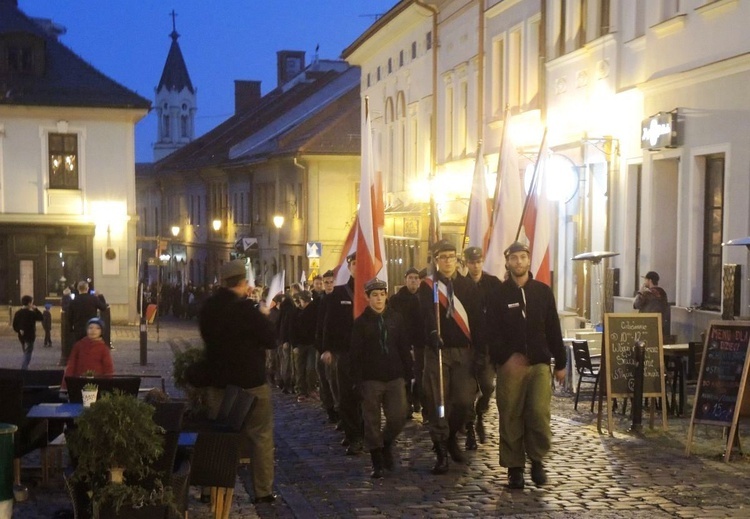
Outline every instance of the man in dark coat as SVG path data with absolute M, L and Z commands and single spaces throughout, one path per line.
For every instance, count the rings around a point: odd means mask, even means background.
M 482 369 L 486 356 L 485 327 L 479 292 L 476 284 L 458 273 L 456 247 L 447 240 L 441 240 L 432 248 L 437 270 L 433 276 L 425 278 L 418 291 L 427 340 L 425 352 L 424 389 L 427 402 L 430 435 L 434 444 L 437 460 L 432 470 L 433 474 L 445 474 L 448 470 L 448 453 L 455 462 L 464 462 L 464 457 L 457 443 L 456 434 L 464 427 L 469 410 L 474 404 L 477 391 L 476 374 Z M 438 307 L 439 323 L 436 318 L 434 295 L 436 287 L 439 300 Z M 441 407 L 440 400 L 441 392 L 440 377 L 442 371 L 444 401 Z
M 68 310 L 68 322 L 69 330 L 67 343 L 63 347 L 63 357 L 61 361 L 66 364 L 73 344 L 87 335 L 87 324 L 90 319 L 99 316 L 99 312 L 105 312 L 108 306 L 95 295 L 89 292 L 89 283 L 86 281 L 80 281 L 77 285 L 78 293 L 70 303 Z
M 12 326 L 13 330 L 17 332 L 19 341 L 21 343 L 23 355 L 23 360 L 21 369 L 27 370 L 32 357 L 36 335 L 36 322 L 43 320 L 43 315 L 33 303 L 33 297 L 25 294 L 21 300 L 23 307 L 17 311 L 14 315 Z
M 406 380 L 407 386 L 407 393 L 410 405 L 406 416 L 411 417 L 411 412 L 421 412 L 423 405 L 423 393 L 421 389 L 422 385 L 424 365 L 424 325 L 422 321 L 421 310 L 417 293 L 420 283 L 419 271 L 412 266 L 405 273 L 405 284 L 392 296 L 388 300 L 389 306 L 402 315 L 407 330 L 407 334 L 414 361 L 414 380 Z
M 323 362 L 332 366 L 336 373 L 338 386 L 339 400 L 339 414 L 344 430 L 345 437 L 343 444 L 347 446 L 347 455 L 355 455 L 361 453 L 363 446 L 363 426 L 359 401 L 353 389 L 353 382 L 351 378 L 350 357 L 351 334 L 354 317 L 354 274 L 356 266 L 356 251 L 347 258 L 351 276 L 345 285 L 336 286 L 329 296 L 330 300 L 326 306 L 326 314 L 324 320 L 322 346 L 323 352 L 321 356 Z
M 410 346 L 404 321 L 400 314 L 386 307 L 387 293 L 387 283 L 376 278 L 364 284 L 369 306 L 354 321 L 352 330 L 351 357 L 352 379 L 362 399 L 365 447 L 370 452 L 373 470 L 370 477 L 379 478 L 383 477 L 383 469 L 392 470 L 394 465 L 392 450 L 393 443 L 405 425 L 407 404 L 405 380 L 412 377 L 412 363 Z M 381 411 L 385 418 L 385 425 L 381 428 Z
M 551 448 L 550 405 L 552 390 L 550 359 L 554 357 L 555 380 L 564 382 L 566 363 L 566 355 L 554 296 L 549 286 L 534 279 L 529 270 L 531 261 L 529 248 L 523 243 L 515 242 L 504 252 L 510 276 L 498 290 L 490 294 L 487 322 L 491 325 L 490 358 L 497 367 L 497 385 L 496 398 L 499 415 L 500 439 L 499 457 L 501 466 L 508 468 L 508 486 L 513 489 L 522 489 L 524 485 L 524 468 L 527 455 L 532 461 L 531 475 L 534 483 L 540 486 L 548 481 L 542 460 Z
M 640 291 L 636 294 L 632 308 L 639 310 L 639 313 L 660 313 L 662 317 L 662 334 L 665 339 L 670 335 L 671 321 L 671 317 L 670 308 L 667 295 L 664 289 L 659 286 L 660 275 L 654 271 L 649 271 L 644 277 L 644 284 Z
M 199 318 L 200 331 L 205 344 L 205 355 L 212 372 L 212 382 L 208 389 L 208 405 L 210 413 L 215 417 L 223 398 L 224 388 L 228 385 L 238 386 L 257 399 L 254 409 L 243 426 L 243 433 L 247 436 L 250 446 L 252 478 L 256 503 L 274 501 L 276 497 L 273 493 L 274 466 L 273 417 L 270 386 L 266 383 L 265 364 L 265 351 L 276 346 L 273 326 L 267 317 L 268 311 L 266 306 L 259 307 L 247 297 L 248 288 L 244 260 L 234 260 L 221 266 L 222 285 L 203 305 Z
M 483 416 L 488 412 L 490 401 L 495 391 L 495 370 L 493 365 L 487 357 L 484 369 L 476 375 L 479 388 L 479 395 L 474 406 L 469 411 L 466 427 L 466 441 L 465 445 L 467 450 L 475 450 L 477 446 L 477 435 L 481 444 L 486 442 L 486 432 L 484 428 Z M 498 290 L 502 282 L 495 276 L 483 271 L 484 258 L 482 249 L 478 247 L 468 247 L 464 252 L 464 257 L 467 268 L 467 278 L 475 282 L 480 291 L 482 310 L 486 320 L 488 302 L 493 292 Z
M 328 302 L 330 301 L 329 295 L 333 292 L 335 280 L 334 272 L 329 270 L 322 275 L 323 287 L 323 294 L 313 299 L 312 305 L 316 305 L 317 323 L 314 343 L 318 358 L 316 366 L 320 383 L 320 393 L 321 405 L 327 414 L 329 423 L 336 424 L 339 420 L 338 410 L 339 406 L 339 400 L 337 382 L 335 375 L 335 371 L 330 364 L 326 364 L 322 359 L 323 349 L 322 345 L 324 325 Z

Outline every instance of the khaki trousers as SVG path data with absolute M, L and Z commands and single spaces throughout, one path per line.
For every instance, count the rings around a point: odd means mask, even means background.
M 500 465 L 504 467 L 524 467 L 527 453 L 531 461 L 541 461 L 551 448 L 550 405 L 552 391 L 550 366 L 544 363 L 529 365 L 526 357 L 520 354 L 514 354 L 506 363 L 497 367 L 497 379 L 496 398 L 499 415 L 499 428 L 500 442 L 499 457 Z
M 391 444 L 404 427 L 406 421 L 407 407 L 406 390 L 404 378 L 398 378 L 388 382 L 376 381 L 362 381 L 362 411 L 364 423 L 364 445 L 367 451 L 383 448 L 385 442 Z M 381 431 L 381 409 L 385 419 L 385 425 Z

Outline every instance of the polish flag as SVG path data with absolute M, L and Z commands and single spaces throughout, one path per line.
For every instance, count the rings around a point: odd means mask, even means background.
M 355 273 L 354 308 L 354 317 L 359 316 L 366 307 L 367 302 L 364 290 L 364 284 L 375 277 L 387 282 L 387 271 L 385 257 L 384 228 L 384 213 L 383 190 L 379 164 L 374 152 L 373 139 L 369 110 L 366 116 L 364 146 L 362 152 L 362 174 L 360 186 L 356 242 L 357 259 Z
M 351 274 L 348 268 L 347 257 L 352 253 L 356 251 L 356 243 L 355 239 L 357 234 L 358 222 L 357 217 L 350 228 L 343 246 L 337 266 L 333 269 L 334 275 L 334 284 L 337 286 L 347 284 Z
M 489 239 L 491 206 L 486 187 L 485 172 L 484 173 L 485 165 L 483 154 L 483 146 L 481 143 L 477 151 L 471 196 L 469 204 L 466 237 L 468 240 L 467 247 L 474 246 L 479 247 L 486 252 Z
M 518 152 L 508 132 L 504 131 L 503 141 L 501 145 L 501 154 L 498 161 L 496 191 L 492 216 L 492 223 L 487 250 L 485 254 L 484 270 L 503 279 L 506 271 L 504 253 L 505 249 L 516 240 L 516 236 L 523 212 L 524 192 L 521 177 Z
M 547 163 L 548 151 L 546 147 L 546 132 L 545 132 L 536 167 L 534 178 L 532 182 L 532 187 L 529 193 L 527 207 L 523 219 L 523 228 L 531 253 L 531 266 L 530 270 L 535 279 L 551 286 L 550 259 L 550 244 L 552 220 L 552 216 L 549 199 L 547 195 Z

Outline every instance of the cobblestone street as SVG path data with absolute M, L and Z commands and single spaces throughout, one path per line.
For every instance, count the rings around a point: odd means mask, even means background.
M 429 438 L 418 413 L 407 425 L 397 447 L 397 468 L 382 481 L 369 479 L 369 456 L 346 456 L 339 442 L 342 436 L 333 429 L 316 402 L 298 403 L 294 397 L 274 391 L 276 429 L 277 487 L 280 499 L 273 505 L 251 505 L 247 471 L 240 471 L 231 518 L 354 517 L 611 517 L 747 517 L 750 513 L 750 462 L 736 453 L 730 463 L 721 462 L 723 451 L 722 429 L 714 426 L 697 426 L 692 456 L 684 456 L 689 417 L 669 418 L 669 430 L 649 429 L 645 415 L 643 436 L 628 434 L 629 417 L 616 414 L 614 437 L 596 432 L 596 415 L 589 412 L 585 394 L 576 412 L 570 394 L 556 394 L 552 403 L 554 446 L 547 463 L 551 484 L 541 489 L 532 484 L 528 475 L 525 491 L 508 491 L 505 472 L 498 464 L 497 412 L 492 409 L 488 418 L 488 442 L 469 454 L 466 465 L 452 464 L 449 474 L 440 477 L 429 474 L 433 461 Z M 171 381 L 172 350 L 200 343 L 195 323 L 169 321 L 161 324 L 159 344 L 153 326 L 149 329 L 148 367 L 139 366 L 138 327 L 115 327 L 113 356 L 117 372 L 163 374 L 169 394 L 179 397 Z M 38 455 L 24 458 L 23 482 L 30 487 L 30 500 L 15 505 L 14 519 L 50 518 L 57 510 L 71 507 L 59 481 L 44 488 L 38 485 Z M 20 364 L 20 352 L 16 338 L 6 330 L 0 329 L 0 365 L 10 368 Z M 37 346 L 30 368 L 52 367 L 58 362 L 59 347 L 48 349 Z M 193 487 L 190 518 L 210 518 L 208 507 L 197 500 L 198 489 Z M 747 434 L 747 426 L 742 426 L 741 435 Z

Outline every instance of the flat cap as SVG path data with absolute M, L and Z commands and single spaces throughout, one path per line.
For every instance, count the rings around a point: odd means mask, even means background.
M 312 300 L 312 295 L 310 291 L 304 290 L 297 294 L 297 297 L 301 300 L 305 301 L 306 302 L 311 302 Z
M 220 271 L 222 280 L 225 280 L 229 278 L 246 275 L 245 260 L 241 259 L 237 259 L 223 264 Z
M 479 247 L 473 246 L 465 249 L 464 252 L 464 257 L 466 261 L 475 261 L 483 259 L 483 250 Z
M 516 241 L 509 246 L 504 252 L 504 255 L 507 259 L 511 254 L 519 252 L 524 251 L 530 254 L 530 250 L 528 246 L 521 242 Z
M 455 245 L 448 240 L 443 239 L 434 244 L 432 251 L 433 256 L 437 256 L 439 253 L 447 251 L 456 251 Z
M 364 286 L 365 292 L 369 294 L 372 290 L 387 290 L 387 283 L 384 281 L 377 278 L 377 277 L 367 282 Z
M 327 270 L 322 276 L 323 278 L 330 277 L 334 277 L 334 274 L 333 270 Z
M 419 275 L 419 271 L 414 267 L 411 267 L 405 272 L 404 277 L 405 277 L 411 274 L 414 274 Z

